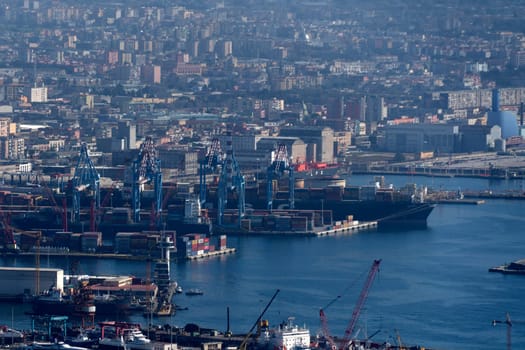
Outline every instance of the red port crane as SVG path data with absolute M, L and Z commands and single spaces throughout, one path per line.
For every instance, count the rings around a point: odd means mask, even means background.
M 326 315 L 325 316 L 324 310 L 327 308 L 341 297 L 342 296 L 337 296 L 336 298 L 331 301 L 328 305 L 323 308 L 320 309 L 320 318 L 323 335 L 326 339 L 330 345 L 332 350 L 336 350 L 337 346 L 332 336 L 331 335 L 328 327 Z
M 379 269 L 379 266 L 382 259 L 374 260 L 374 261 L 370 269 L 369 273 L 354 309 L 352 315 L 352 317 L 347 328 L 346 327 L 345 333 L 342 344 L 342 349 L 346 349 L 351 342 L 351 338 L 356 324 L 358 320 L 363 306 L 365 302 L 369 292 L 369 290 L 376 275 Z
M 345 331 L 344 337 L 341 343 L 341 350 L 346 350 L 351 342 L 351 338 L 356 324 L 358 320 L 363 306 L 368 295 L 369 290 L 378 271 L 381 260 L 382 259 L 374 260 L 369 272 L 369 273 L 354 309 L 352 315 L 352 317 Z M 336 350 L 337 346 L 335 341 L 330 334 L 327 323 L 326 314 L 325 316 L 324 310 L 341 297 L 339 295 L 327 305 L 324 309 L 320 309 L 320 317 L 322 330 L 324 336 L 331 346 L 332 350 Z

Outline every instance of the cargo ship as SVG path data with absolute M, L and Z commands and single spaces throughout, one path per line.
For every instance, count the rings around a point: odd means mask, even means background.
M 353 220 L 364 221 L 377 221 L 379 229 L 406 228 L 427 228 L 427 220 L 436 205 L 424 202 L 423 192 L 413 184 L 397 189 L 392 186 L 385 186 L 383 177 L 373 184 L 364 186 L 348 186 L 341 184 L 332 185 L 324 187 L 303 187 L 301 181 L 296 181 L 296 187 L 294 193 L 294 208 L 298 210 L 314 210 L 331 211 L 334 222 L 345 220 L 351 215 Z M 246 203 L 256 209 L 265 209 L 268 203 L 263 186 L 246 188 Z M 274 192 L 273 208 L 289 208 L 290 202 L 290 195 L 287 188 Z M 286 182 L 282 181 L 283 187 L 286 187 Z

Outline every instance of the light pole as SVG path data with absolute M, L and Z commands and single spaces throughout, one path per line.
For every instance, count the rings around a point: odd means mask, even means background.
M 321 199 L 321 212 L 322 226 L 324 226 L 324 199 Z

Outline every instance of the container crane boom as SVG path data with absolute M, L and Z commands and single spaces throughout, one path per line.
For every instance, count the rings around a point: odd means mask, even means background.
M 205 205 L 206 199 L 207 184 L 206 177 L 209 172 L 215 171 L 218 167 L 223 165 L 223 158 L 219 138 L 214 138 L 205 156 L 199 163 L 199 178 L 200 182 L 199 197 L 201 206 Z
M 156 219 L 156 223 L 157 227 L 160 227 L 162 196 L 162 174 L 160 166 L 160 162 L 153 138 L 147 136 L 145 140 L 141 145 L 138 156 L 133 163 L 132 203 L 133 217 L 134 222 L 140 222 L 141 193 L 145 183 L 152 183 L 155 194 L 154 211 L 153 215 Z
M 79 158 L 72 181 L 73 187 L 73 210 L 72 221 L 77 222 L 80 220 L 80 202 L 81 192 L 84 192 L 89 189 L 92 193 L 93 198 L 96 209 L 98 210 L 100 206 L 100 176 L 95 168 L 94 162 L 90 159 L 86 142 L 81 144 L 81 145 Z
M 289 179 L 289 205 L 290 209 L 294 209 L 295 203 L 295 182 L 293 166 L 292 167 L 290 163 L 288 157 L 288 153 L 286 145 L 280 144 L 277 149 L 277 154 L 276 152 L 275 158 L 270 165 L 267 170 L 267 208 L 270 212 L 273 208 L 273 179 L 281 177 L 285 171 L 288 171 Z
M 356 324 L 363 306 L 365 302 L 368 295 L 369 290 L 371 286 L 375 276 L 378 272 L 381 259 L 375 260 L 374 261 L 371 267 L 367 278 L 364 285 L 352 314 L 352 317 L 348 326 L 345 332 L 342 345 L 343 345 L 343 349 L 346 348 L 350 341 Z
M 217 222 L 219 226 L 223 226 L 223 218 L 228 198 L 228 191 L 236 191 L 238 197 L 237 201 L 238 213 L 238 225 L 241 226 L 241 220 L 244 216 L 246 212 L 245 193 L 245 186 L 246 184 L 244 175 L 242 175 L 240 167 L 234 154 L 232 140 L 231 132 L 228 132 L 226 146 L 226 155 L 223 161 L 219 179 L 217 213 Z

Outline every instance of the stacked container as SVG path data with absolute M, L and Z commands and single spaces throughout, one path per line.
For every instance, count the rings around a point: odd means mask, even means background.
M 81 233 L 80 242 L 81 251 L 84 252 L 96 252 L 98 249 L 102 244 L 102 233 L 100 232 L 86 232 L 82 234 Z
M 209 238 L 199 234 L 188 234 L 178 237 L 176 241 L 177 247 L 177 255 L 180 257 L 193 258 L 205 255 L 211 251 L 215 250 L 215 246 L 210 246 L 210 240 Z

